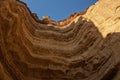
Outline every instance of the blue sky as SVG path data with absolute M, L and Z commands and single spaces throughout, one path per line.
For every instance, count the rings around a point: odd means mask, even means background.
M 52 20 L 58 21 L 61 20 L 65 19 L 71 14 L 75 12 L 81 12 L 86 10 L 86 8 L 87 8 L 91 5 L 95 3 L 97 0 L 48 0 L 50 1 L 46 0 L 20 0 L 24 2 L 25 2 L 30 9 L 33 13 L 37 13 L 38 16 L 41 20 L 42 16 L 50 16 Z

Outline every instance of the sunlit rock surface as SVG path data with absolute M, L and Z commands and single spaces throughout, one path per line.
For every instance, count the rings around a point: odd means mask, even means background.
M 25 3 L 21 2 L 18 0 L 0 0 L 0 80 L 120 80 L 120 0 L 100 0 L 94 5 L 88 8 L 86 12 L 82 13 L 75 13 L 67 19 L 62 21 L 58 22 L 51 20 L 47 23 L 42 20 L 39 20 L 36 14 L 30 12 L 28 8 Z

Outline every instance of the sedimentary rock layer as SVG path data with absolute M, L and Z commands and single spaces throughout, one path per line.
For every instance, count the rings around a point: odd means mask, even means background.
M 25 3 L 21 2 L 18 0 L 0 0 L 0 80 L 120 80 L 120 24 L 120 0 L 99 0 L 96 4 L 92 6 L 83 14 L 77 15 L 77 17 L 70 19 L 69 23 L 63 23 L 62 27 L 58 25 L 54 25 L 50 23 L 44 24 L 34 16 L 27 7 Z

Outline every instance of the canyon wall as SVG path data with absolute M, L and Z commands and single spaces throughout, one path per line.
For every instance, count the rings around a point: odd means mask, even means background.
M 69 18 L 64 21 L 61 21 L 62 25 L 58 25 L 58 23 L 53 24 L 49 23 L 44 24 L 42 20 L 38 20 L 37 16 L 30 11 L 26 4 L 18 0 L 0 0 L 0 80 L 120 80 L 120 0 L 100 0 L 96 3 L 87 9 L 87 11 L 72 18 L 73 19 Z

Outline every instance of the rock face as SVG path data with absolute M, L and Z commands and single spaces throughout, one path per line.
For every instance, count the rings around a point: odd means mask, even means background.
M 120 80 L 120 0 L 99 0 L 96 4 L 92 6 L 83 14 L 78 15 L 74 18 L 70 18 L 69 23 L 60 22 L 65 25 L 60 26 L 55 24 L 53 25 L 48 23 L 43 25 L 42 21 L 37 19 L 36 15 L 33 15 L 24 3 L 17 0 L 0 0 L 0 80 Z

